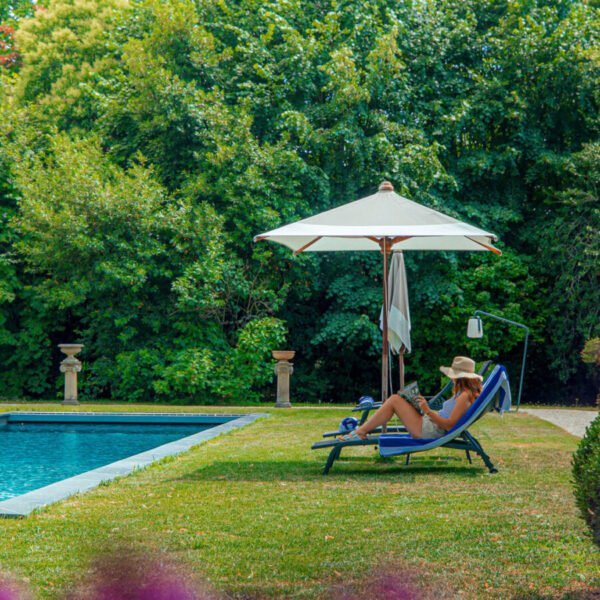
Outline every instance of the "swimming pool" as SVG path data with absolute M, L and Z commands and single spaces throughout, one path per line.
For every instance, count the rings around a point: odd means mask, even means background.
M 162 458 L 182 452 L 221 433 L 247 424 L 264 415 L 209 415 L 187 414 L 45 413 L 0 413 L 0 516 L 23 516 L 35 509 L 73 494 L 95 487 L 103 482 L 128 473 Z

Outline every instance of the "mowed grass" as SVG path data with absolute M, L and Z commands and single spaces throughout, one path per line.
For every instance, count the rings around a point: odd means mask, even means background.
M 184 454 L 49 507 L 24 519 L 1 519 L 0 571 L 25 582 L 37 598 L 56 598 L 85 577 L 93 558 L 108 548 L 125 547 L 171 560 L 207 580 L 212 588 L 231 597 L 329 598 L 341 583 L 348 591 L 364 582 L 375 569 L 397 575 L 408 573 L 419 583 L 456 598 L 585 598 L 599 587 L 600 555 L 589 539 L 574 504 L 569 464 L 578 439 L 525 413 L 487 416 L 472 429 L 501 472 L 491 476 L 477 455 L 470 466 L 461 452 L 448 450 L 414 456 L 408 468 L 403 459 L 382 461 L 372 447 L 348 450 L 325 478 L 321 474 L 327 451 L 311 451 L 309 445 L 351 412 L 333 408 L 296 408 L 292 409 L 172 407 L 117 405 L 84 405 L 70 410 L 208 412 L 270 412 L 270 417 L 201 445 Z M 65 410 L 60 405 L 0 405 L 0 410 Z

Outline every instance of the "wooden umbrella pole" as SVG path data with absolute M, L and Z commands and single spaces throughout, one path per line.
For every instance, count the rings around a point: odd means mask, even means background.
M 382 356 L 382 402 L 386 400 L 388 396 L 388 355 L 389 351 L 388 344 L 388 256 L 389 252 L 387 244 L 387 238 L 383 238 L 381 245 L 383 257 L 383 333 Z
M 405 348 L 404 344 L 402 346 L 399 353 L 399 367 L 400 389 L 404 389 L 405 385 L 404 360 Z

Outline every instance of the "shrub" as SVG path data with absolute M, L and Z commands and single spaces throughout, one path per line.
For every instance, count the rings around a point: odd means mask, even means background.
M 584 519 L 590 528 L 594 543 L 600 547 L 600 416 L 599 414 L 588 428 L 573 457 L 572 467 L 573 471 L 576 503 Z

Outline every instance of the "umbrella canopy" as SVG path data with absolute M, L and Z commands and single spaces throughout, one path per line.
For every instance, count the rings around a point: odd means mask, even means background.
M 269 239 L 284 245 L 293 250 L 295 254 L 305 251 L 328 251 L 381 250 L 383 238 L 388 240 L 387 250 L 427 250 L 490 251 L 500 254 L 491 244 L 497 239 L 495 235 L 455 219 L 396 194 L 390 182 L 383 182 L 377 193 L 336 208 L 256 236 L 255 241 Z
M 388 296 L 387 292 L 388 256 L 392 251 L 421 250 L 491 251 L 497 254 L 502 253 L 491 244 L 497 239 L 495 235 L 462 222 L 396 194 L 391 182 L 382 182 L 377 193 L 336 208 L 255 236 L 254 241 L 267 239 L 283 244 L 298 254 L 304 251 L 318 252 L 326 251 L 379 250 L 383 255 L 383 274 L 384 286 L 383 301 L 382 400 L 388 396 Z

